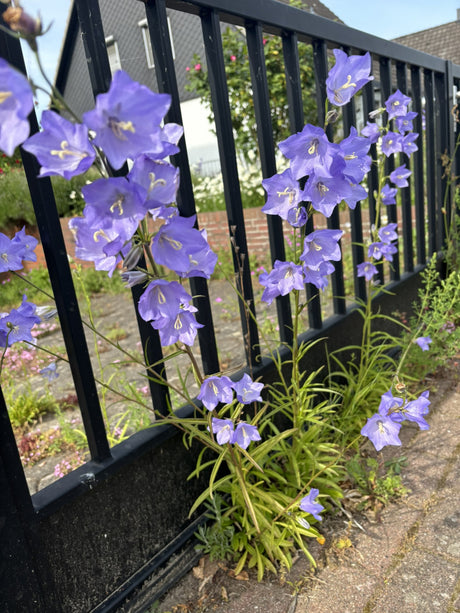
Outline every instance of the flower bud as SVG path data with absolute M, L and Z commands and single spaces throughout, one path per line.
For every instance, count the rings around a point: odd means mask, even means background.
M 121 273 L 121 277 L 127 287 L 134 287 L 135 285 L 139 285 L 143 283 L 148 279 L 148 275 L 142 271 L 127 271 Z
M 330 124 L 336 122 L 340 116 L 340 112 L 336 109 L 332 109 L 327 112 L 325 120 L 326 124 Z
M 377 117 L 382 114 L 385 110 L 385 109 L 383 106 L 372 111 L 368 114 L 369 119 L 373 119 Z
M 26 37 L 34 37 L 41 34 L 42 29 L 40 19 L 35 19 L 28 14 L 20 7 L 15 7 L 9 6 L 3 14 L 3 19 L 13 31 L 23 34 Z
M 143 252 L 143 246 L 138 244 L 133 245 L 123 261 L 123 265 L 126 270 L 132 270 L 138 263 Z

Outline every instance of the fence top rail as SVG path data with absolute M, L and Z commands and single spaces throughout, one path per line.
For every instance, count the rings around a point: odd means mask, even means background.
M 260 22 L 268 33 L 279 35 L 286 31 L 295 32 L 301 40 L 310 42 L 314 39 L 323 39 L 327 42 L 361 51 L 368 51 L 379 56 L 384 56 L 396 62 L 402 62 L 438 72 L 445 72 L 445 60 L 391 41 L 386 40 L 350 27 L 285 4 L 276 0 L 208 0 L 165 0 L 166 6 L 173 9 L 198 15 L 201 10 L 212 9 L 218 12 L 222 20 L 231 24 L 244 27 L 247 21 L 255 21 Z M 453 65 L 453 77 L 460 78 L 460 66 Z

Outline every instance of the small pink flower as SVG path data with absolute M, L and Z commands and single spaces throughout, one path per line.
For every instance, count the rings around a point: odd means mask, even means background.
M 188 72 L 190 71 L 190 67 L 188 66 L 184 69 Z
M 236 57 L 235 55 L 231 55 L 230 58 L 230 59 L 232 62 L 236 61 Z
M 215 302 L 219 303 L 223 301 L 224 300 L 220 297 L 216 297 Z
M 201 69 L 201 64 L 199 63 L 195 65 L 194 68 L 196 71 L 200 71 Z

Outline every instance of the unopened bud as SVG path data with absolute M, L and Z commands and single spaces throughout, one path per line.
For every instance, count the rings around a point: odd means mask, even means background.
M 139 271 L 127 271 L 121 273 L 121 277 L 126 286 L 131 288 L 137 285 L 143 284 L 148 278 L 148 276 L 145 272 Z
M 138 263 L 143 252 L 143 246 L 138 244 L 133 245 L 123 261 L 123 265 L 126 270 L 132 270 Z
M 9 6 L 3 14 L 3 19 L 9 26 L 12 30 L 21 34 L 28 38 L 40 35 L 42 31 L 41 21 L 32 17 L 28 14 L 20 7 L 15 7 Z
M 338 119 L 340 116 L 340 112 L 336 109 L 332 109 L 328 111 L 326 115 L 325 122 L 327 124 L 335 123 Z
M 379 108 L 374 110 L 369 113 L 368 116 L 371 119 L 373 119 L 377 117 L 382 114 L 385 110 L 384 106 Z

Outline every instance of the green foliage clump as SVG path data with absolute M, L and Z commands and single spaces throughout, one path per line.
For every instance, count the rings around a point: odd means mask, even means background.
M 58 407 L 58 403 L 52 394 L 48 392 L 41 393 L 33 391 L 29 389 L 23 392 L 18 390 L 13 387 L 9 387 L 4 390 L 10 419 L 12 426 L 17 428 L 32 424 L 39 416 L 48 413 L 54 413 Z

